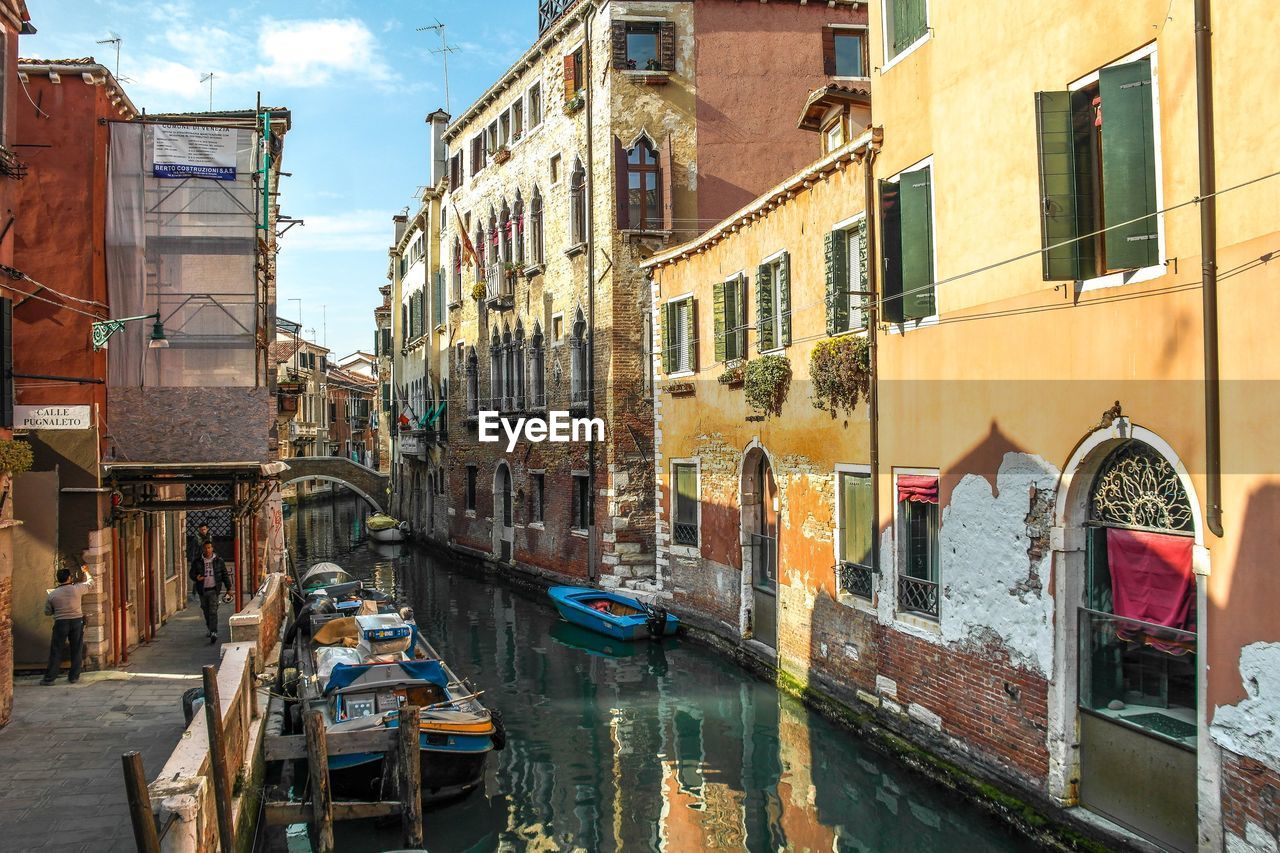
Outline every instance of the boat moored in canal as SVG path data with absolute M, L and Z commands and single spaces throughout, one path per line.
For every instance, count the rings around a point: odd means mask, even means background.
M 366 527 L 369 533 L 369 537 L 376 542 L 395 543 L 403 541 L 408 528 L 408 524 L 385 514 L 379 513 L 371 516 L 366 520 Z
M 675 635 L 679 619 L 664 609 L 653 606 L 637 598 L 609 590 L 570 586 L 557 586 L 550 589 L 548 593 L 561 617 L 567 622 L 619 640 L 629 641 L 650 637 L 660 637 Z
M 418 720 L 422 799 L 427 802 L 462 796 L 482 784 L 487 753 L 505 746 L 505 733 L 500 716 L 479 702 L 480 691 L 456 675 L 420 633 L 408 608 L 398 609 L 385 593 L 365 587 L 360 580 L 347 580 L 325 587 L 310 587 L 307 602 L 286 635 L 293 642 L 288 654 L 294 677 L 280 686 L 291 703 L 287 717 L 294 732 L 300 731 L 303 715 L 319 710 L 330 744 L 356 732 L 399 729 L 401 708 L 419 708 Z M 393 749 L 332 750 L 327 762 L 332 790 L 345 796 L 381 800 L 384 792 L 395 790 Z

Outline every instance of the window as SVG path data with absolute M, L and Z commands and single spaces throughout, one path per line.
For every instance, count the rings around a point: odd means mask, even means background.
M 496 119 L 484 130 L 486 152 L 490 154 L 497 151 L 500 146 L 505 143 L 500 142 L 499 133 L 499 123 Z
M 518 266 L 524 267 L 526 260 L 524 202 L 518 189 L 512 211 L 512 236 L 514 247 L 514 261 Z
M 540 326 L 535 324 L 530 344 L 529 386 L 531 397 L 531 405 L 535 408 L 541 408 L 546 406 L 545 381 L 545 353 L 543 337 Z
M 496 327 L 494 327 L 491 336 L 488 356 L 490 372 L 488 408 L 499 408 L 503 379 L 503 362 L 501 344 Z
M 926 318 L 936 314 L 932 216 L 931 167 L 924 165 L 880 183 L 880 195 L 884 266 L 884 315 L 887 320 L 899 323 Z
M 530 205 L 530 251 L 534 265 L 541 265 L 545 263 L 544 233 L 543 222 L 543 202 L 539 191 L 535 186 Z
M 475 465 L 467 465 L 466 502 L 465 509 L 470 512 L 475 512 L 477 503 L 477 481 L 478 471 Z
M 571 404 L 575 407 L 585 406 L 587 402 L 589 377 L 587 328 L 585 320 L 579 310 L 572 330 L 570 343 L 571 351 L 571 384 Z
M 642 136 L 633 147 L 625 151 L 625 186 L 619 188 L 625 190 L 626 199 L 625 220 L 619 223 L 620 227 L 628 227 L 638 229 L 660 229 L 664 226 L 662 202 L 659 179 L 660 175 L 659 156 L 653 145 L 647 138 Z
M 672 522 L 672 541 L 675 545 L 698 546 L 699 542 L 698 471 L 697 464 L 692 462 L 675 462 L 672 466 L 671 512 Z
M 561 154 L 555 154 L 550 158 L 549 165 L 549 171 L 550 181 L 552 185 L 558 184 L 560 180 L 561 170 Z
M 584 82 L 583 48 L 580 46 L 570 54 L 564 56 L 563 78 L 564 82 L 564 97 L 567 102 L 572 100 L 581 92 Z
M 725 282 L 717 283 L 714 287 L 715 333 L 715 345 L 716 361 L 726 362 L 746 358 L 746 327 L 747 323 L 745 298 L 746 284 L 745 276 L 739 275 Z
M 837 117 L 823 132 L 824 151 L 828 153 L 835 150 L 844 144 L 845 139 L 843 119 Z
M 665 71 L 670 72 L 675 70 L 675 23 L 664 21 L 613 21 L 611 30 L 612 64 L 614 68 L 647 71 Z
M 453 258 L 453 272 L 452 285 L 450 299 L 451 303 L 459 303 L 461 298 L 463 256 L 461 238 L 455 237 L 452 254 Z
M 837 500 L 838 504 L 837 525 L 837 540 L 838 554 L 837 577 L 841 591 L 870 600 L 874 591 L 872 568 L 872 544 L 875 539 L 875 523 L 872 514 L 872 502 L 871 481 L 869 473 L 841 471 L 837 473 Z
M 478 357 L 474 347 L 469 347 L 466 363 L 466 380 L 467 410 L 468 414 L 473 416 L 477 414 L 479 405 L 478 388 Z
M 1096 78 L 1073 90 L 1036 93 L 1036 103 L 1040 172 L 1043 276 L 1045 280 L 1082 280 L 1120 271 L 1159 265 L 1161 261 L 1154 98 L 1155 81 L 1151 56 L 1099 69 Z M 1104 234 L 1083 237 L 1105 228 Z
M 527 93 L 527 104 L 528 126 L 531 130 L 539 125 L 542 119 L 542 103 L 541 82 L 535 82 L 529 89 Z
M 497 141 L 498 147 L 505 147 L 509 146 L 512 140 L 512 124 L 510 112 L 504 111 L 498 120 Z
M 829 336 L 866 327 L 865 307 L 868 297 L 867 278 L 866 226 L 864 217 L 852 225 L 834 230 L 826 235 L 825 242 L 827 329 Z
M 552 338 L 553 342 L 558 342 L 562 340 L 564 336 L 564 329 L 563 314 L 555 314 L 552 318 Z
M 515 410 L 523 410 L 526 405 L 525 339 L 522 325 L 518 322 L 514 340 L 513 348 L 509 356 L 509 381 L 514 383 L 512 394 Z
M 590 478 L 584 474 L 573 474 L 573 481 L 574 486 L 572 527 L 576 530 L 585 531 L 590 527 Z
M 938 614 L 938 576 L 939 560 L 938 537 L 938 475 L 897 474 L 896 478 L 900 553 L 898 584 L 898 610 L 917 613 L 936 618 Z
M 471 174 L 474 175 L 480 172 L 486 164 L 487 156 L 487 150 L 483 132 L 472 138 L 471 143 Z
M 693 296 L 686 296 L 666 303 L 663 329 L 663 371 L 668 374 L 676 374 L 696 371 L 696 333 L 694 303 Z
M 926 36 L 928 31 L 927 0 L 882 0 L 884 4 L 885 56 L 891 59 L 905 52 Z
M 529 512 L 529 523 L 540 523 L 544 522 L 545 500 L 545 474 L 540 471 L 531 473 Z
M 866 55 L 865 30 L 828 27 L 824 33 L 824 58 L 825 72 L 828 76 L 866 78 L 868 64 Z
M 521 138 L 524 133 L 524 111 L 522 102 L 519 99 L 510 106 L 510 117 L 511 141 L 513 142 Z
M 790 273 L 789 253 L 784 251 L 772 259 L 761 264 L 757 269 L 756 296 L 757 317 L 756 322 L 758 351 L 765 352 L 788 346 L 791 342 Z
M 574 169 L 570 177 L 570 214 L 571 240 L 574 245 L 580 245 L 586 243 L 586 222 L 587 210 L 585 181 L 586 183 L 585 171 L 580 161 L 575 159 Z
M 461 186 L 463 178 L 462 159 L 462 155 L 459 151 L 450 158 L 449 173 L 450 186 L 455 189 Z

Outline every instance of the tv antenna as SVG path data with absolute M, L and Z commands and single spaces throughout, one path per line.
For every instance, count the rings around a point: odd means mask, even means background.
M 114 45 L 116 55 L 114 76 L 121 81 L 119 70 L 122 37 L 113 32 L 109 31 L 109 38 L 101 40 L 97 40 L 95 44 L 109 44 Z
M 442 45 L 437 49 L 428 49 L 433 54 L 441 55 L 443 67 L 446 111 L 451 113 L 447 64 L 447 54 L 455 52 L 459 49 L 448 44 L 446 40 L 445 25 L 436 18 L 435 24 L 416 28 L 416 32 L 435 31 L 439 33 Z
M 209 111 L 212 112 L 213 100 L 213 89 L 215 76 L 214 72 L 209 72 L 201 75 L 201 83 L 208 82 L 209 86 Z

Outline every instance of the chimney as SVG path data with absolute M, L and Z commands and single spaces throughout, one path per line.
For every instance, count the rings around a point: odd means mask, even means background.
M 444 133 L 450 119 L 450 115 L 442 109 L 438 109 L 425 117 L 430 129 L 430 140 L 429 144 L 431 157 L 428 186 L 434 188 L 439 182 L 447 177 L 447 151 L 444 137 Z
M 406 231 L 408 218 L 407 214 L 402 214 L 393 215 L 394 231 L 394 241 L 397 246 Z

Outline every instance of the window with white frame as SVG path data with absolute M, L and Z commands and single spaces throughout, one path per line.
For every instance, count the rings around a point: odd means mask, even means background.
M 671 486 L 670 492 L 671 498 L 672 541 L 675 545 L 696 547 L 699 543 L 699 500 L 698 467 L 695 461 L 677 461 L 672 463 Z
M 856 220 L 836 227 L 826 235 L 824 248 L 826 283 L 827 332 L 831 335 L 866 328 L 865 307 L 869 297 L 867 286 L 866 216 L 859 216 Z
M 897 508 L 896 517 L 898 550 L 897 607 L 898 612 L 914 613 L 936 619 L 938 615 L 939 585 L 939 481 L 937 473 L 896 473 L 895 478 Z
M 696 344 L 694 298 L 690 295 L 672 300 L 666 303 L 663 327 L 663 371 L 668 374 L 681 374 L 696 370 Z
M 870 601 L 874 591 L 872 549 L 875 536 L 875 522 L 872 511 L 871 477 L 868 470 L 851 469 L 837 470 L 837 546 L 838 550 L 837 577 L 839 590 Z
M 542 120 L 542 91 L 540 82 L 535 82 L 529 88 L 526 95 L 528 122 L 528 126 L 530 130 L 538 126 Z
M 882 0 L 885 53 L 886 60 L 891 60 L 912 48 L 928 35 L 928 0 Z

